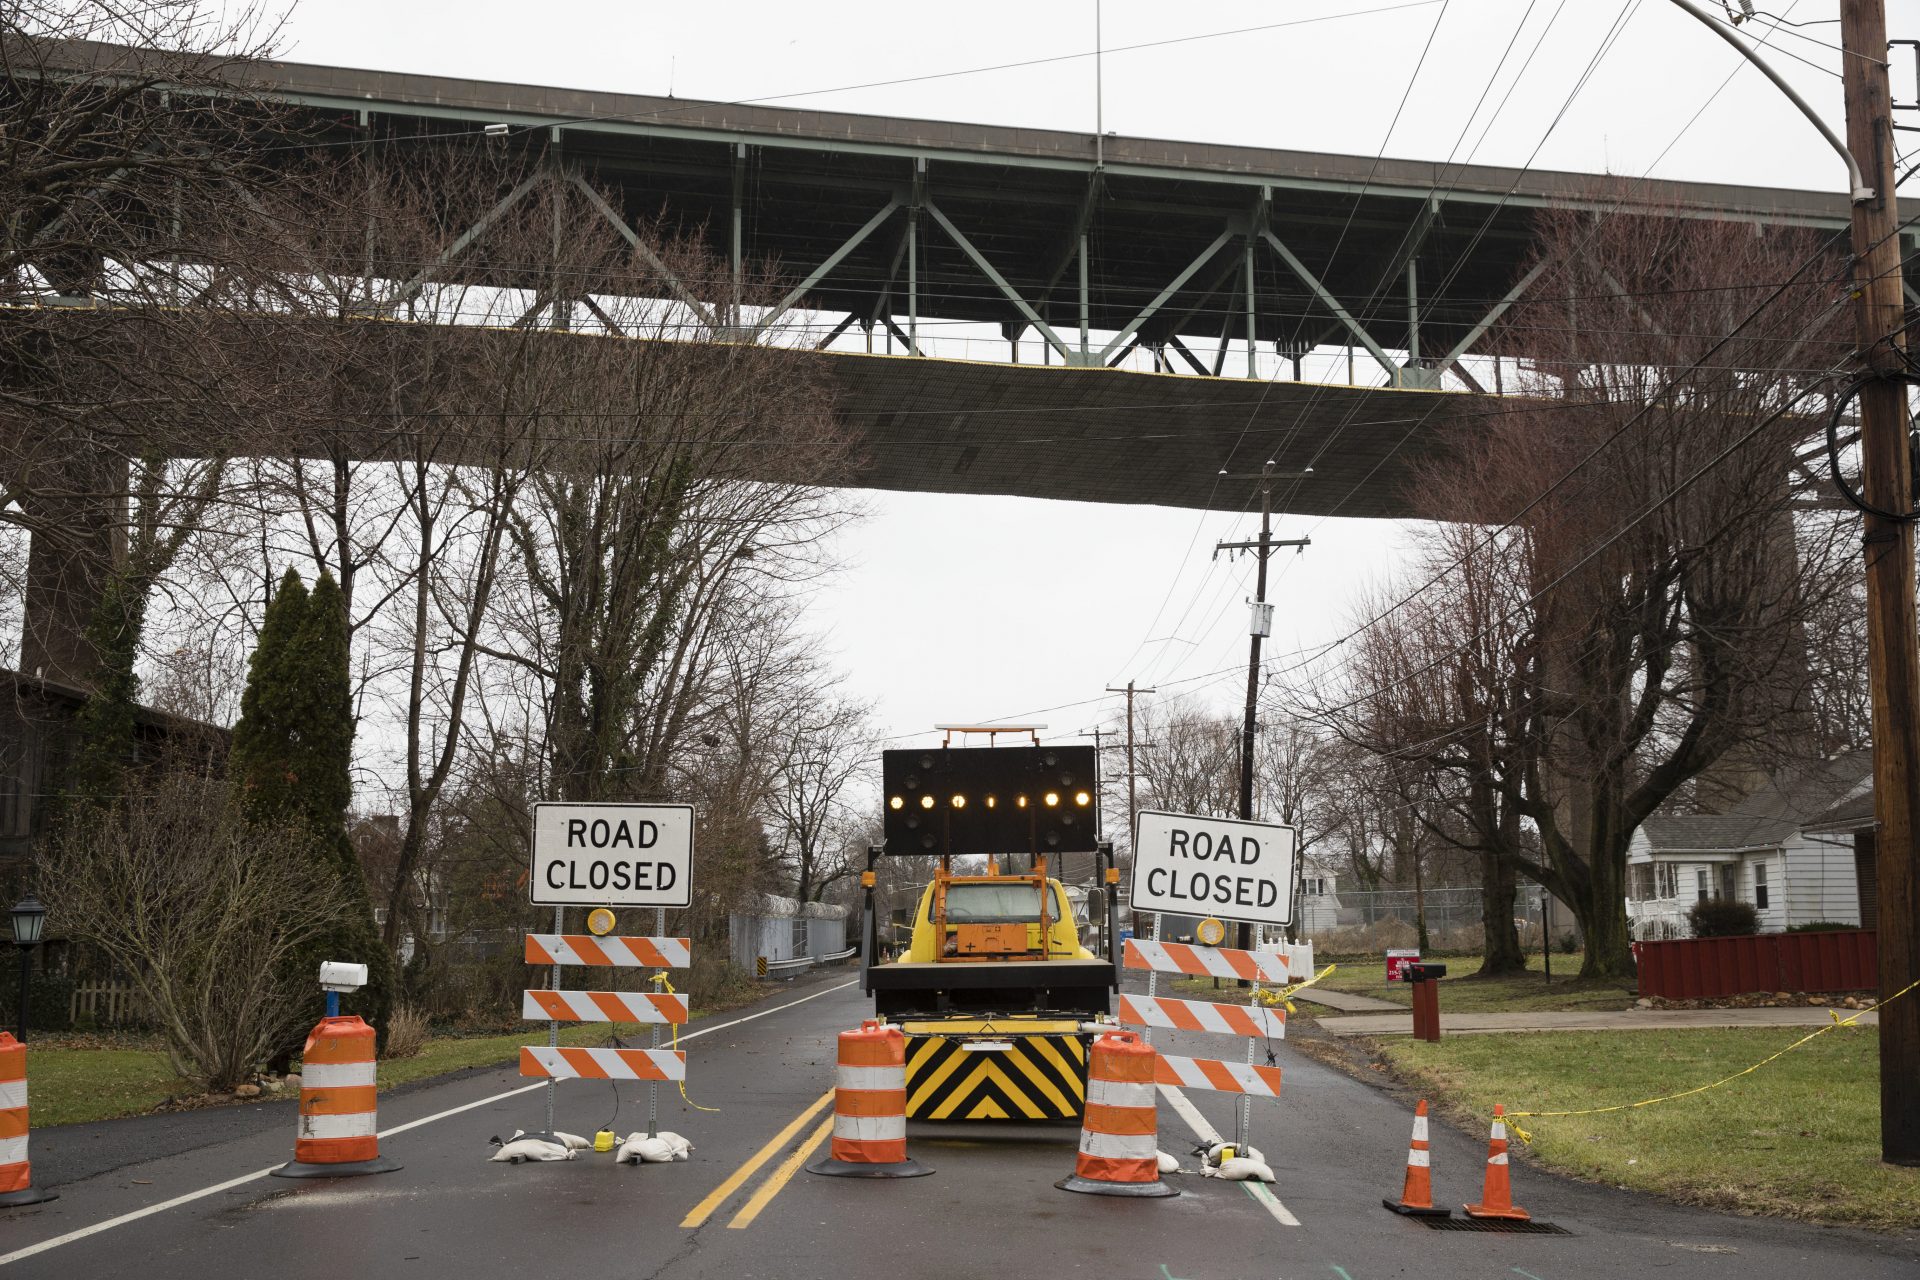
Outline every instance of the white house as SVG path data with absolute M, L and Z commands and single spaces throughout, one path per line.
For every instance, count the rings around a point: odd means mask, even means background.
M 1764 779 L 1752 793 L 1712 814 L 1652 814 L 1634 835 L 1628 857 L 1627 912 L 1636 939 L 1689 937 L 1688 910 L 1698 901 L 1719 896 L 1753 904 L 1762 932 L 1775 932 L 1816 920 L 1858 925 L 1862 917 L 1852 838 L 1817 829 L 1813 821 L 1870 782 L 1870 758 L 1864 750 Z
M 1331 867 L 1316 860 L 1310 853 L 1302 857 L 1301 864 L 1295 926 L 1296 937 L 1337 927 L 1340 907 L 1335 874 Z

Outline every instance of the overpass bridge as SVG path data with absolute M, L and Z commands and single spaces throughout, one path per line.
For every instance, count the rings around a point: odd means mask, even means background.
M 1842 194 L 1680 182 L 1621 183 L 1593 175 L 1349 156 L 665 98 L 282 62 L 262 68 L 262 89 L 324 122 L 323 143 L 361 142 L 396 159 L 444 138 L 490 134 L 616 194 L 618 209 L 660 211 L 659 224 L 704 237 L 739 279 L 755 261 L 775 260 L 796 285 L 784 303 L 812 317 L 811 347 L 827 354 L 846 420 L 866 438 L 869 462 L 853 483 L 876 488 L 1192 506 L 1242 502 L 1215 484 L 1219 471 L 1266 462 L 1312 477 L 1286 487 L 1285 511 L 1387 518 L 1421 514 L 1405 484 L 1412 465 L 1492 408 L 1466 359 L 1505 354 L 1495 322 L 1532 281 L 1521 271 L 1540 209 L 1636 207 L 1684 216 L 1844 231 L 1849 210 Z M 1338 348 L 1366 382 L 1301 382 L 1303 357 Z M 953 340 L 954 329 L 998 337 Z
M 296 109 L 317 146 L 357 145 L 397 166 L 444 140 L 477 138 L 541 161 L 535 180 L 577 185 L 642 253 L 647 249 L 627 211 L 658 211 L 654 225 L 703 237 L 740 282 L 756 262 L 775 261 L 794 286 L 778 310 L 804 319 L 801 358 L 823 362 L 839 392 L 839 410 L 866 447 L 853 486 L 1197 507 L 1242 505 L 1246 485 L 1221 486 L 1219 474 L 1272 460 L 1281 471 L 1312 473 L 1282 487 L 1281 511 L 1384 518 L 1424 515 L 1406 480 L 1419 460 L 1500 406 L 1469 366 L 1478 356 L 1514 357 L 1496 323 L 1534 278 L 1521 272 L 1540 210 L 1638 208 L 1678 216 L 1843 231 L 1849 212 L 1841 194 L 1679 182 L 1620 183 L 1592 175 L 1335 155 L 664 98 L 284 62 L 255 67 L 256 90 Z M 81 633 L 87 611 L 74 566 L 40 564 L 29 599 L 73 616 L 29 618 L 29 634 Z M 1302 382 L 1304 359 L 1335 350 L 1355 372 L 1344 383 Z M 479 226 L 447 226 L 445 250 L 418 271 L 426 279 L 479 239 Z M 775 316 L 710 317 L 709 337 L 748 338 Z M 54 279 L 56 289 L 84 296 L 90 282 Z M 103 47 L 74 46 L 76 60 L 98 57 Z M 503 263 L 496 283 L 520 284 Z M 495 210 L 527 196 L 522 183 Z

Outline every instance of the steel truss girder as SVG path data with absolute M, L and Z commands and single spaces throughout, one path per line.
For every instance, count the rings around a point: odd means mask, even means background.
M 1262 226 L 1258 234 L 1278 255 L 1293 273 L 1369 352 L 1396 383 L 1400 376 L 1400 368 L 1337 299 L 1269 228 Z
M 771 311 L 750 328 L 748 337 L 757 338 L 832 272 L 898 209 L 902 207 L 902 201 L 896 195 L 879 211 L 873 215 L 803 280 L 780 300 Z
M 1068 364 L 1078 364 L 1081 358 L 999 272 L 931 199 L 924 201 L 924 208 L 963 252 L 1041 334 Z

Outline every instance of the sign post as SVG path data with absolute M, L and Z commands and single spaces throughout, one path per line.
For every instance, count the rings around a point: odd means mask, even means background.
M 1292 925 L 1298 848 L 1297 833 L 1291 826 L 1157 811 L 1140 811 L 1136 817 L 1133 866 L 1132 906 L 1155 912 L 1155 942 L 1159 941 L 1159 919 L 1166 912 L 1209 917 L 1208 923 L 1231 920 L 1244 925 Z M 1236 1143 L 1243 1147 L 1249 1143 L 1251 1094 L 1243 1091 L 1236 1109 Z M 1252 1070 L 1258 1037 L 1247 1038 L 1246 1065 Z M 1249 999 L 1257 1006 L 1261 986 L 1254 980 Z M 1149 1000 L 1154 999 L 1155 974 L 1149 973 Z
M 657 937 L 665 934 L 666 908 L 690 906 L 694 807 L 684 804 L 543 802 L 534 804 L 529 892 L 534 905 L 553 905 L 553 934 L 564 935 L 564 911 L 567 906 L 654 906 Z M 549 1074 L 546 1091 L 546 1133 L 554 1133 L 557 1076 Z M 657 1136 L 657 1075 L 649 1080 L 648 1137 Z M 550 991 L 561 991 L 561 965 L 557 951 L 550 969 Z M 557 1057 L 559 1020 L 550 1018 L 548 1048 Z M 650 1051 L 659 1051 L 660 1021 L 650 1026 Z

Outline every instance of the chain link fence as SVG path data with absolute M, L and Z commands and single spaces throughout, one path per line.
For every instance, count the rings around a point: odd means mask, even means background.
M 1411 889 L 1345 890 L 1309 897 L 1301 904 L 1304 933 L 1323 954 L 1375 953 L 1391 948 L 1411 948 L 1419 944 L 1418 922 L 1424 908 L 1430 952 L 1478 952 L 1483 945 L 1483 900 L 1480 886 L 1427 889 L 1419 893 Z M 1514 918 L 1524 948 L 1538 949 L 1543 938 L 1542 891 L 1538 885 L 1522 884 L 1515 895 Z M 1572 916 L 1556 904 L 1549 923 L 1555 939 L 1574 930 Z

